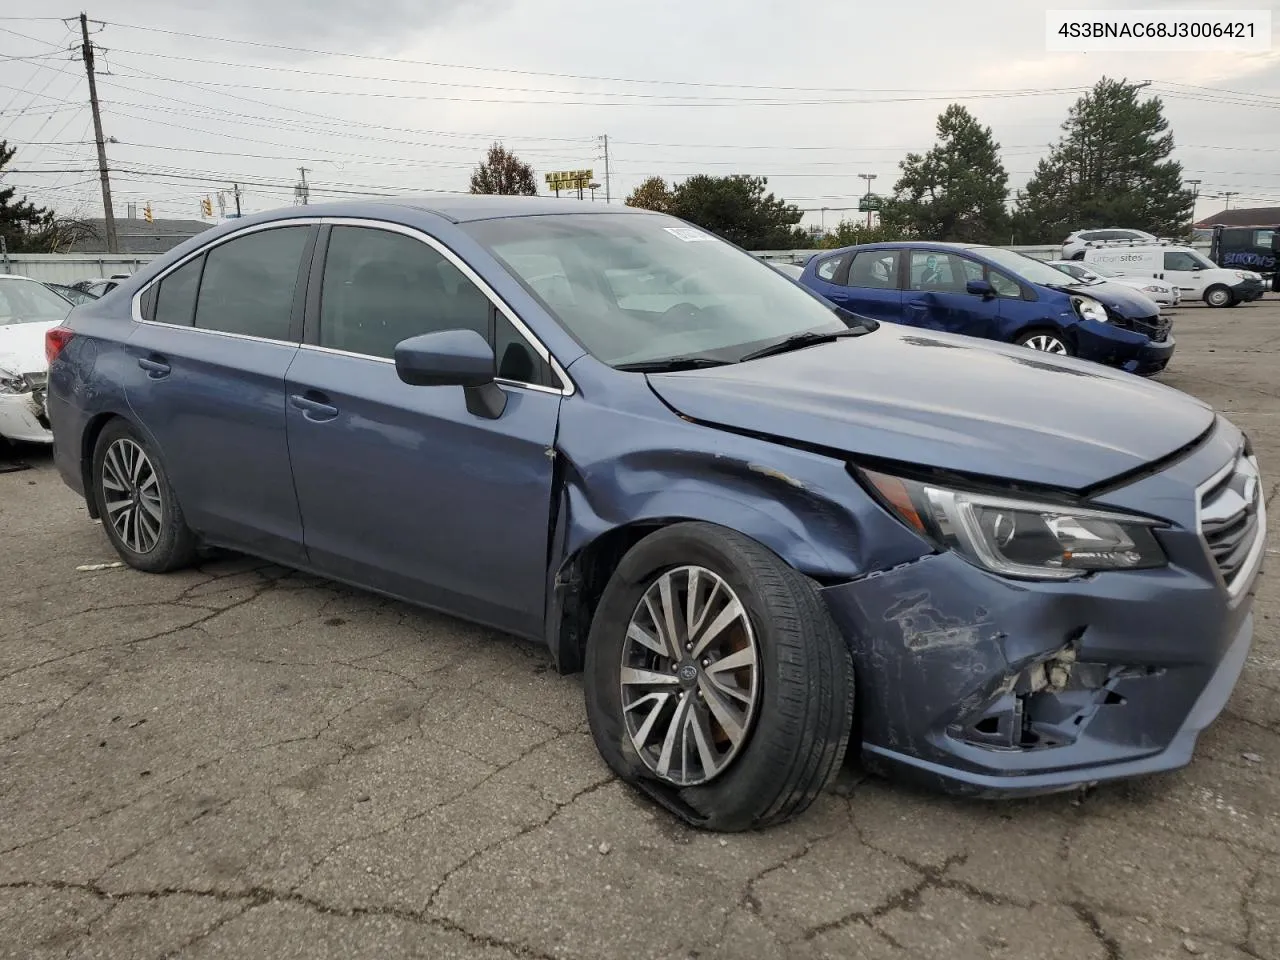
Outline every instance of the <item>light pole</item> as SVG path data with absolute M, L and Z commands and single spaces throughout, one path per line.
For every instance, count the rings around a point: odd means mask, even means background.
M 867 221 L 866 225 L 869 230 L 872 223 L 872 211 L 869 205 L 871 194 L 871 187 L 872 181 L 878 176 L 875 174 L 858 174 L 859 178 L 863 179 L 867 183 L 864 201 L 868 202 L 867 211 Z

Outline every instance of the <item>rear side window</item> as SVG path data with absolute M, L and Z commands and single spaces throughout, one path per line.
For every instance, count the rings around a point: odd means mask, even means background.
M 900 252 L 891 250 L 868 250 L 857 253 L 850 265 L 847 285 L 853 287 L 891 289 L 896 289 Z
M 833 281 L 839 271 L 843 258 L 839 257 L 833 257 L 820 263 L 815 272 L 819 278 L 829 282 Z
M 158 285 L 153 313 L 150 319 L 162 323 L 185 326 L 191 326 L 193 322 L 196 299 L 204 257 L 199 256 L 167 275 Z
M 293 226 L 260 231 L 224 243 L 210 250 L 199 287 L 194 324 L 197 328 L 277 340 L 290 340 L 290 324 L 300 267 L 311 231 L 310 226 Z

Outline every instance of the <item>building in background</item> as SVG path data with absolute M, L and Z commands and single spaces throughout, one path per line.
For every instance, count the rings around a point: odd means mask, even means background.
M 158 254 L 163 253 L 215 224 L 195 219 L 155 219 L 152 223 L 140 218 L 117 218 L 116 227 L 120 254 Z M 90 218 L 84 222 L 93 228 L 91 237 L 79 240 L 72 244 L 66 252 L 73 253 L 105 253 L 107 249 L 105 239 L 106 234 L 103 218 Z

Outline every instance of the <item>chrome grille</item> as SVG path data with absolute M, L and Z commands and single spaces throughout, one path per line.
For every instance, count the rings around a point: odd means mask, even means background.
M 1265 532 L 1265 509 L 1256 459 L 1241 452 L 1232 463 L 1207 483 L 1201 491 L 1199 519 L 1201 534 L 1212 558 L 1228 589 L 1244 583 L 1256 568 Z

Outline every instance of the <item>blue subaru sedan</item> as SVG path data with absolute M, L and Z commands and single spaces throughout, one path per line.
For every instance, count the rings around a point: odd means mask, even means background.
M 827 299 L 850 310 L 883 321 L 994 340 L 1064 356 L 1075 356 L 1141 375 L 1154 375 L 1166 367 L 1176 348 L 1169 318 L 1160 315 L 1158 304 L 1140 292 L 1109 285 L 1107 289 L 1090 286 L 1042 262 L 1013 251 L 987 246 L 921 242 L 897 242 L 852 246 L 810 259 L 798 281 Z
M 190 239 L 47 333 L 56 464 L 129 567 L 158 574 L 192 563 L 201 544 L 227 547 L 546 643 L 558 671 L 583 673 L 586 717 L 602 755 L 619 776 L 692 825 L 728 832 L 779 823 L 806 809 L 853 748 L 868 764 L 971 796 L 1031 794 L 1181 767 L 1229 697 L 1248 654 L 1267 521 L 1256 459 L 1244 434 L 1204 404 L 1171 389 L 1081 360 L 866 319 L 839 309 L 743 251 L 679 220 L 646 211 L 565 200 L 459 196 L 434 200 L 291 207 L 230 222 Z

